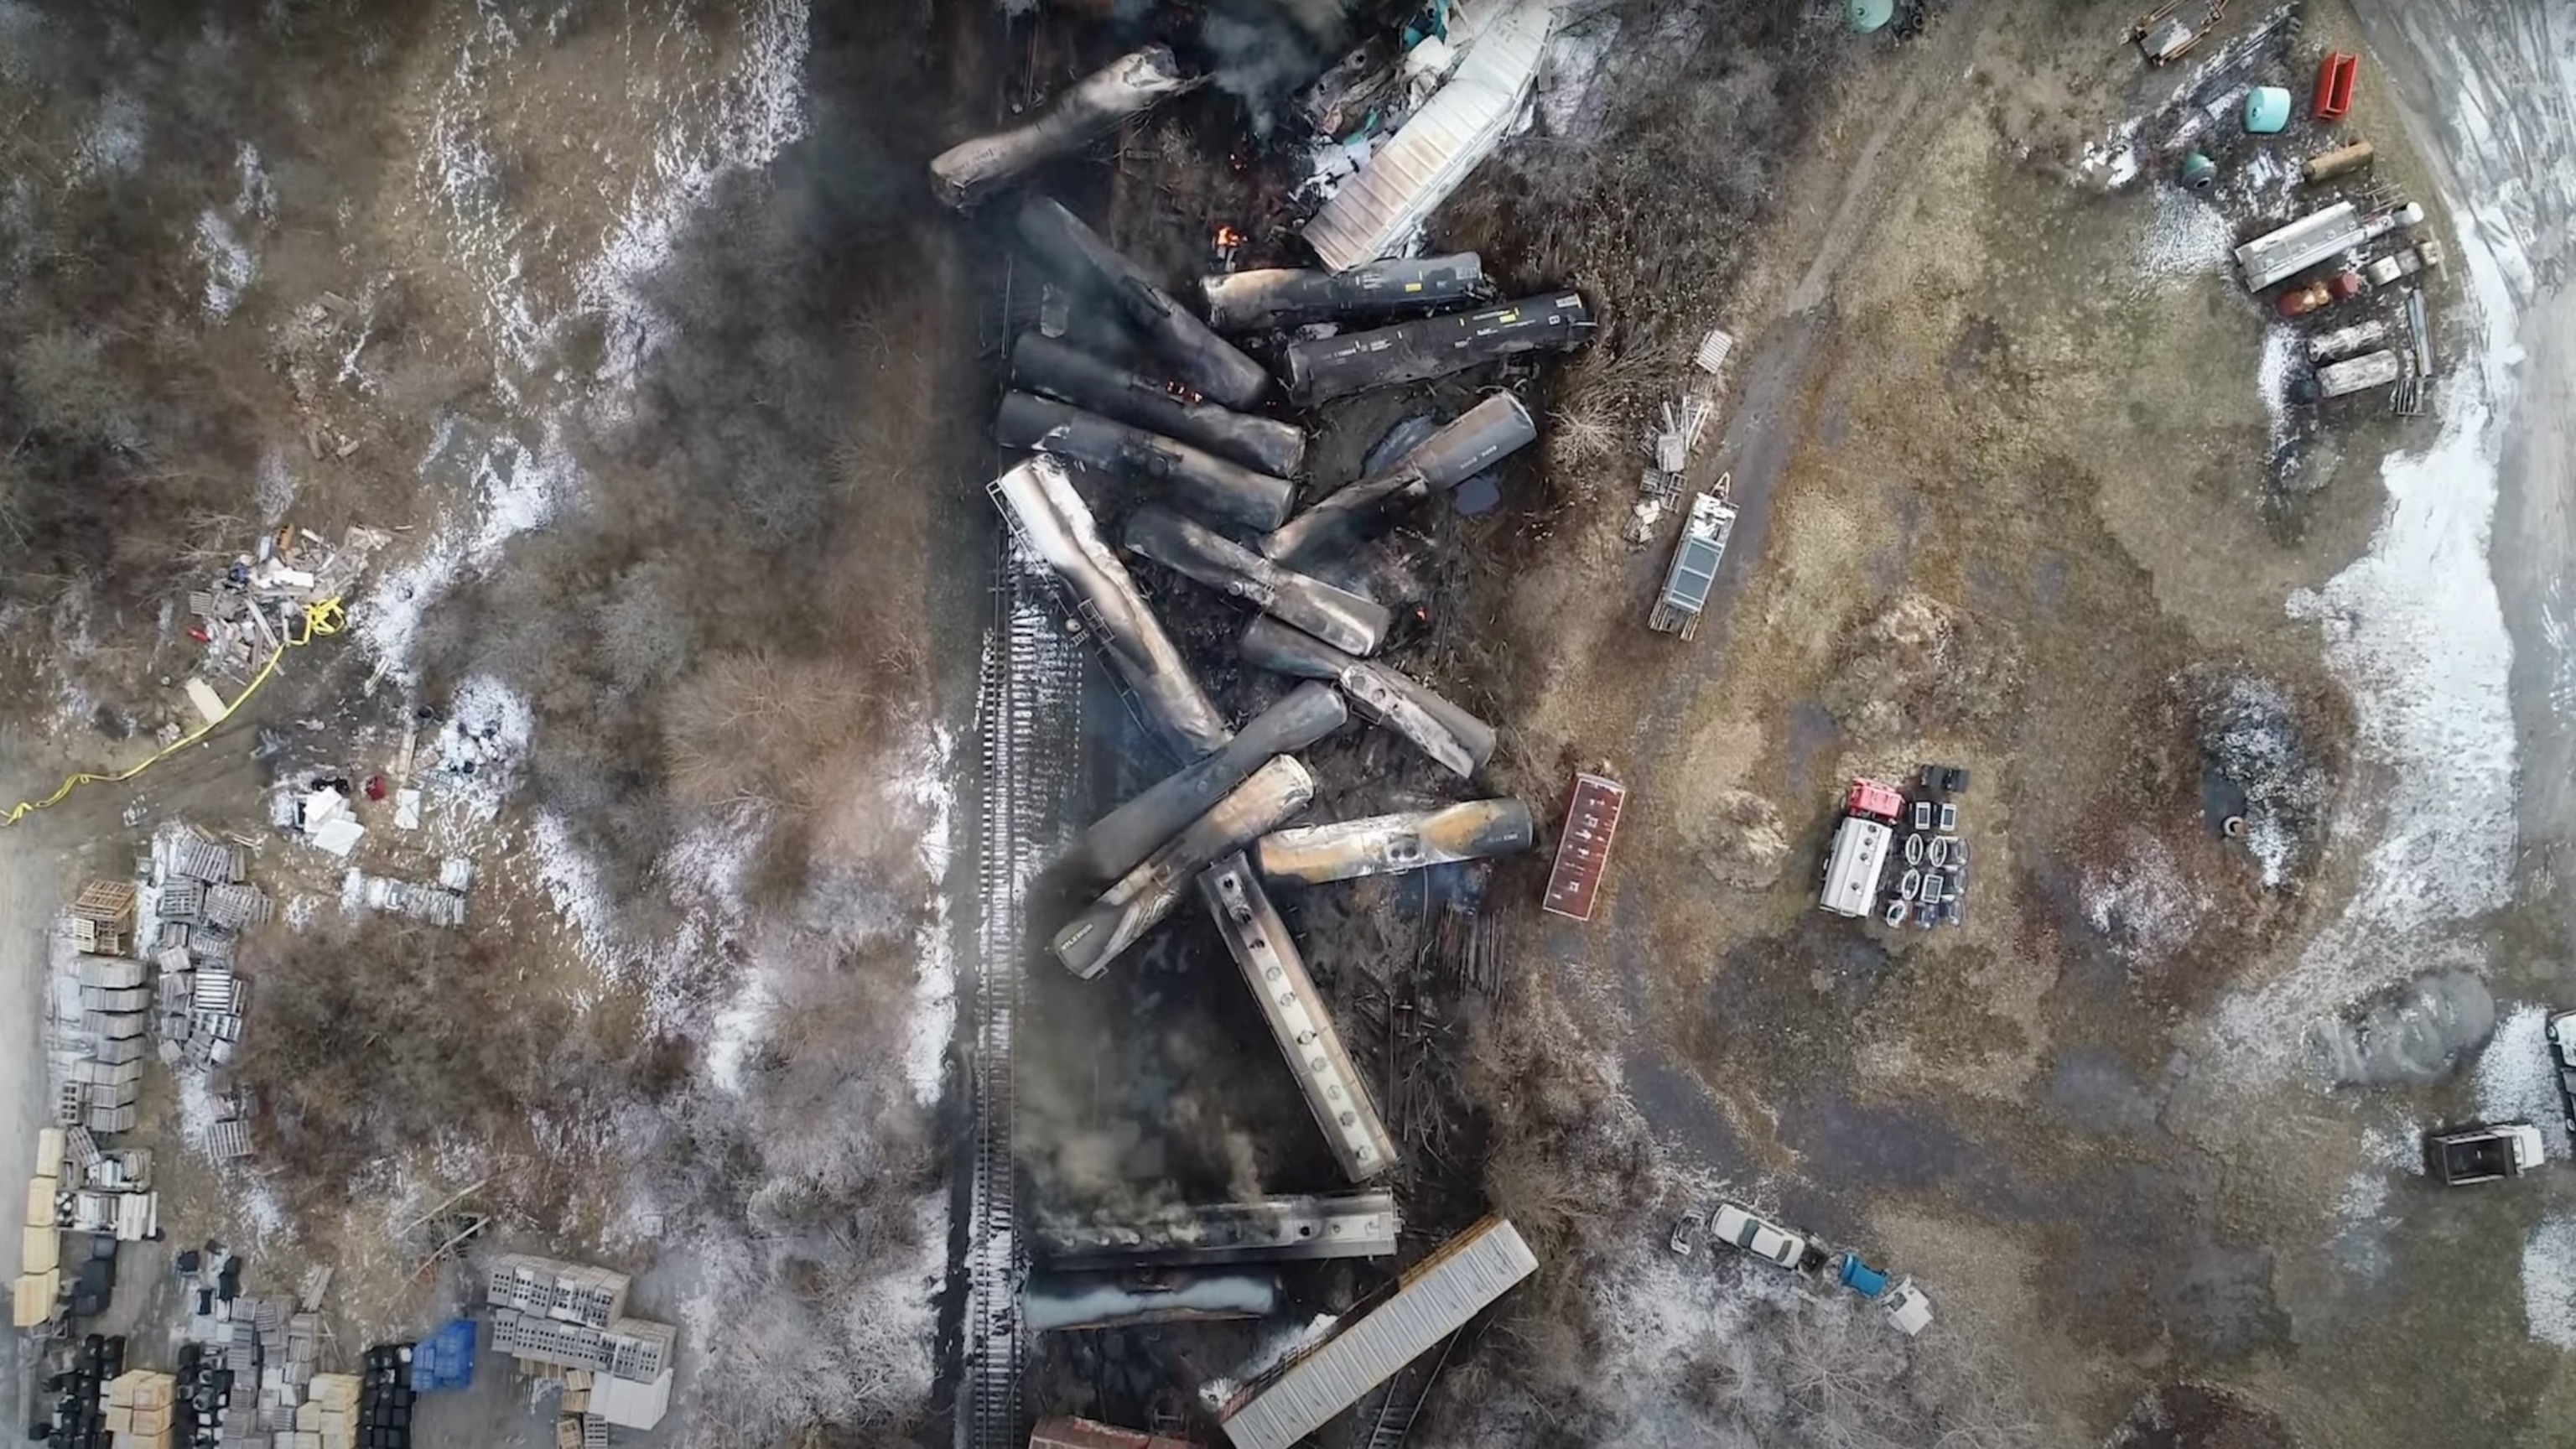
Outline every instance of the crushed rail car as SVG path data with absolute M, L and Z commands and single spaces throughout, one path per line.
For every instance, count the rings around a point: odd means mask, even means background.
M 1452 773 L 1468 779 L 1489 760 L 1499 740 L 1493 727 L 1410 677 L 1376 661 L 1356 658 L 1289 626 L 1265 617 L 1254 620 L 1239 639 L 1241 656 L 1256 667 L 1284 674 L 1334 681 L 1363 714 L 1403 736 Z
M 1173 911 L 1185 889 L 1201 872 L 1303 809 L 1314 797 L 1312 776 L 1291 756 L 1274 757 L 1112 886 L 1097 902 L 1058 930 L 1051 944 L 1055 956 L 1077 977 L 1092 978 Z
M 1340 1167 L 1352 1182 L 1368 1181 L 1395 1163 L 1395 1146 L 1358 1070 L 1352 1061 L 1285 925 L 1242 853 L 1237 852 L 1209 869 L 1198 882 L 1218 926 Z
M 1173 838 L 1273 756 L 1290 755 L 1339 729 L 1350 717 L 1346 699 L 1328 683 L 1310 682 L 1301 684 L 1243 726 L 1224 747 L 1164 778 L 1101 818 L 1081 834 L 1058 863 L 1059 870 L 1085 882 L 1101 886 L 1125 876 L 1159 846 Z
M 1032 1229 L 1035 1252 L 1046 1265 L 1067 1270 L 1205 1266 L 1258 1261 L 1310 1261 L 1391 1256 L 1398 1251 L 1401 1221 L 1392 1191 L 1367 1191 L 1330 1195 L 1287 1195 L 1247 1201 L 1189 1205 L 1137 1218 L 1098 1218 L 1075 1221 L 1039 1220 Z
M 1432 811 L 1405 812 L 1306 826 L 1291 827 L 1265 835 L 1256 847 L 1261 873 L 1265 878 L 1317 884 L 1389 874 L 1516 853 L 1531 848 L 1536 834 L 1529 808 L 1517 799 L 1500 798 L 1456 804 Z
M 1427 318 L 1369 331 L 1290 343 L 1282 355 L 1290 397 L 1308 407 L 1366 390 L 1429 380 L 1511 356 L 1539 350 L 1571 350 L 1587 340 L 1597 326 L 1581 293 L 1569 291 L 1524 298 L 1467 312 Z
M 966 209 L 1047 161 L 1076 152 L 1163 100 L 1187 93 L 1205 79 L 1183 74 L 1171 48 L 1158 42 L 1121 57 L 1062 91 L 1027 122 L 1010 129 L 960 142 L 935 157 L 930 166 L 937 194 L 952 207 Z
M 1347 485 L 1263 536 L 1257 544 L 1264 555 L 1294 567 L 1305 567 L 1340 554 L 1384 530 L 1404 505 L 1451 489 L 1537 439 L 1537 428 L 1526 406 L 1508 392 L 1497 392 L 1476 404 L 1400 456 L 1392 465 Z
M 1391 612 L 1371 599 L 1295 571 L 1205 527 L 1165 509 L 1149 505 L 1132 513 L 1124 536 L 1127 548 L 1184 576 L 1241 599 L 1274 618 L 1297 627 L 1350 654 L 1363 657 L 1376 653 L 1392 624 Z
M 1014 386 L 1201 449 L 1220 458 L 1274 477 L 1292 478 L 1302 467 L 1307 439 L 1296 426 L 1274 419 L 1240 413 L 1197 399 L 1152 376 L 1119 366 L 1033 329 L 1022 334 L 1012 349 L 1010 375 Z
M 1019 538 L 1066 584 L 1084 620 L 1102 636 L 1111 665 L 1135 693 L 1159 730 L 1189 758 L 1217 750 L 1232 737 L 1228 726 L 1116 555 L 1101 538 L 1089 507 L 1074 489 L 1062 463 L 1042 454 L 1006 471 L 989 488 Z

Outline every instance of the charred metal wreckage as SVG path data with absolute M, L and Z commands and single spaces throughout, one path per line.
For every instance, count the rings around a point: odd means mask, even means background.
M 1054 198 L 1030 193 L 1011 203 L 1009 230 L 1049 281 L 1038 325 L 1012 340 L 994 440 L 1015 453 L 990 488 L 1023 552 L 1055 575 L 1062 598 L 1177 767 L 1084 829 L 1049 866 L 1050 892 L 1079 903 L 1043 939 L 1074 976 L 1099 979 L 1197 890 L 1347 1183 L 1389 1183 L 1401 1152 L 1272 891 L 1467 864 L 1532 849 L 1538 832 L 1529 807 L 1512 798 L 1396 799 L 1400 812 L 1300 825 L 1319 788 L 1299 754 L 1343 728 L 1354 709 L 1463 782 L 1476 780 L 1498 747 L 1496 728 L 1379 653 L 1405 659 L 1420 594 L 1386 592 L 1429 546 L 1406 515 L 1529 446 L 1540 429 L 1504 376 L 1472 405 L 1380 445 L 1363 475 L 1334 488 L 1307 477 L 1312 410 L 1336 400 L 1581 346 L 1596 325 L 1584 298 L 1566 289 L 1498 303 L 1478 255 L 1385 256 L 1477 162 L 1525 100 L 1553 11 L 1543 0 L 1500 0 L 1463 24 L 1448 80 L 1383 140 L 1385 165 L 1342 176 L 1342 194 L 1294 240 L 1293 221 L 1253 240 L 1220 227 L 1219 273 L 1193 279 L 1203 316 Z M 1391 1257 L 1399 1251 L 1396 1194 L 1380 1190 L 1169 1208 L 1138 1218 L 1024 1223 L 1016 1321 L 1038 1331 L 1284 1312 L 1283 1275 L 1307 1260 Z M 1510 1224 L 1491 1219 L 1448 1241 L 1378 1306 L 1349 1315 L 1311 1351 L 1245 1392 L 1221 1418 L 1237 1449 L 1292 1440 L 1448 1334 L 1535 1266 Z M 1078 80 L 1009 129 L 957 143 L 931 163 L 933 187 L 949 205 L 968 210 L 1089 149 L 1153 106 L 1199 85 L 1169 48 L 1153 44 Z M 1235 728 L 1156 609 L 1195 586 L 1251 612 L 1236 646 L 1246 672 L 1203 661 L 1272 701 Z M 960 1443 L 1002 1443 L 997 1424 L 1021 1424 L 1017 1397 L 976 1380 Z M 1309 249 L 1323 264 L 1231 269 L 1245 246 Z M 970 1364 L 1017 1363 L 968 1345 Z

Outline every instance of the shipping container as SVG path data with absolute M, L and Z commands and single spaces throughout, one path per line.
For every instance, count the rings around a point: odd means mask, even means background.
M 1609 853 L 1624 806 L 1625 786 L 1604 776 L 1583 773 L 1576 776 L 1543 903 L 1545 911 L 1588 923 L 1595 909 Z
M 1507 1219 L 1489 1217 L 1459 1234 L 1405 1276 L 1393 1294 L 1365 1311 L 1350 1316 L 1325 1339 L 1229 1407 L 1221 1425 L 1235 1449 L 1289 1449 L 1469 1321 L 1537 1268 L 1536 1258 Z

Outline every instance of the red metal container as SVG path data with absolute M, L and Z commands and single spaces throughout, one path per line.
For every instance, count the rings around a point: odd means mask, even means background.
M 1625 789 L 1619 782 L 1591 773 L 1577 774 L 1542 906 L 1548 912 L 1587 923 L 1592 917 L 1618 822 L 1624 807 Z
M 1854 779 L 1847 796 L 1845 810 L 1847 814 L 1865 816 L 1893 824 L 1899 822 L 1903 814 L 1904 802 L 1901 791 L 1891 785 L 1867 779 Z
M 2314 95 L 2312 110 L 2316 119 L 2329 122 L 2342 120 L 2349 111 L 2357 80 L 2358 56 L 2351 53 L 2329 51 L 2323 59 Z

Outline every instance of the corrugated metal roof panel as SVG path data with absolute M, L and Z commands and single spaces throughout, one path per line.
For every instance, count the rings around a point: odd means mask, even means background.
M 1379 258 L 1443 201 L 1490 150 L 1514 118 L 1536 76 L 1555 9 L 1551 0 L 1524 0 L 1493 20 L 1468 48 L 1451 79 L 1379 150 L 1362 172 L 1343 186 L 1302 232 L 1325 266 L 1338 272 Z
M 1288 1449 L 1461 1326 L 1536 1269 L 1536 1258 L 1508 1220 L 1492 1216 L 1463 1232 L 1409 1274 L 1395 1294 L 1288 1366 L 1276 1379 L 1225 1417 L 1223 1427 L 1236 1449 Z

